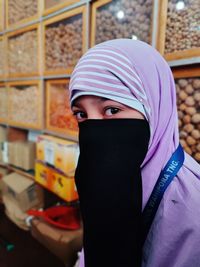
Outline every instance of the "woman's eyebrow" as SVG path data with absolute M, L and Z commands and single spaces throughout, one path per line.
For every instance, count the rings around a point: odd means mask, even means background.
M 74 107 L 81 108 L 81 104 L 78 102 L 82 100 L 77 100 L 76 102 L 75 100 L 73 104 L 72 102 L 72 109 Z M 112 100 L 102 97 L 99 97 L 99 102 L 112 101 Z
M 72 104 L 72 109 L 74 108 L 78 108 L 82 107 L 78 104 L 80 103 L 76 103 Z

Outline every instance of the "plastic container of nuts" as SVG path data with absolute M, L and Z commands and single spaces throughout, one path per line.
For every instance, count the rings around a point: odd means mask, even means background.
M 151 41 L 151 21 L 153 6 L 153 0 L 100 0 L 92 3 L 92 26 L 93 24 L 91 35 L 91 46 L 111 39 L 122 38 L 138 39 L 150 43 Z
M 39 54 L 39 27 L 38 25 L 34 25 L 20 30 L 9 33 L 7 37 L 8 63 L 8 73 L 9 77 L 14 77 L 33 76 L 37 75 L 39 72 L 39 66 L 38 62 Z
M 190 70 L 188 73 L 183 73 L 185 74 L 181 75 L 186 77 L 181 77 L 180 73 L 174 73 L 177 93 L 178 115 L 179 121 L 180 141 L 185 151 L 192 156 L 200 163 L 200 75 L 195 77 L 196 74 Z M 180 78 L 176 78 L 177 75 Z M 189 77 L 187 76 L 192 75 Z M 199 71 L 200 74 L 200 68 Z
M 200 27 L 199 23 L 200 19 L 200 0 L 188 0 L 184 1 L 170 0 L 161 0 L 160 3 L 160 15 L 159 31 L 157 43 L 157 47 L 160 52 L 164 55 L 167 60 L 175 60 L 179 59 L 195 57 L 199 56 L 200 52 Z
M 6 22 L 7 28 L 17 26 L 20 24 L 26 23 L 33 19 L 38 17 L 39 15 L 39 0 L 7 0 L 6 3 L 6 17 L 7 21 Z
M 69 92 L 66 87 L 70 84 L 68 79 L 62 79 L 60 80 L 48 80 L 46 83 L 46 100 L 47 98 L 46 105 L 46 128 L 51 131 L 55 131 L 61 133 L 67 134 L 69 136 L 77 137 L 78 130 L 78 126 L 76 121 L 72 114 L 70 107 L 69 98 Z
M 44 29 L 44 47 L 44 68 L 45 74 L 70 74 L 79 59 L 86 50 L 86 42 L 85 38 L 86 36 L 85 32 L 86 24 L 86 6 L 84 5 L 78 8 L 70 10 L 58 16 L 45 21 L 43 25 Z
M 5 84 L 0 84 L 0 122 L 7 122 L 8 116 L 8 91 Z
M 18 82 L 14 82 L 8 83 L 9 111 L 9 124 L 23 127 L 27 128 L 38 129 L 42 129 L 42 108 L 43 104 L 42 101 L 41 82 L 37 81 L 22 81 Z

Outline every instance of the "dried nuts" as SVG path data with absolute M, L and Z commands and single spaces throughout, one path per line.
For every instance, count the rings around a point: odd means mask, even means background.
M 196 78 L 194 79 L 180 79 L 176 80 L 176 88 L 178 88 L 177 95 L 178 114 L 179 122 L 178 121 L 180 133 L 180 141 L 186 152 L 193 156 L 196 160 L 200 162 L 199 151 L 200 153 L 200 78 Z

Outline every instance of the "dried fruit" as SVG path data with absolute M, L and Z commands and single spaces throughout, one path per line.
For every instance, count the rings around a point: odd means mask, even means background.
M 71 130 L 77 131 L 78 130 L 78 126 L 76 120 L 73 116 L 71 110 L 69 100 L 69 93 L 67 89 L 66 88 L 66 84 L 55 84 L 55 83 L 50 86 L 48 110 L 49 114 L 48 113 L 50 127 L 53 127 L 58 129 Z

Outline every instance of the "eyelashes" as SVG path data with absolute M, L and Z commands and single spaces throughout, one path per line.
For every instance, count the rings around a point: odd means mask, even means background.
M 111 118 L 113 117 L 121 111 L 121 109 L 117 107 L 110 106 L 106 106 L 100 110 L 95 111 L 97 118 L 105 119 L 107 118 Z M 88 113 L 82 110 L 75 110 L 71 112 L 73 112 L 73 115 L 79 122 L 86 119 L 90 119 L 90 114 L 86 114 Z
M 120 109 L 115 107 L 106 107 L 104 110 L 105 115 L 110 116 L 117 114 L 119 111 L 120 113 Z

